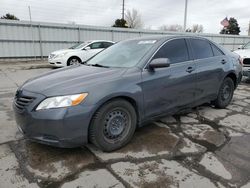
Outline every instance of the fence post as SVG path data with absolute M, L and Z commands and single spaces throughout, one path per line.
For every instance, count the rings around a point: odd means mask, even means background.
M 80 32 L 80 27 L 78 25 L 78 43 L 82 42 L 81 41 Z
M 39 23 L 38 28 L 39 39 L 40 53 L 41 58 L 43 61 L 43 55 L 42 42 L 41 31 L 41 27 Z

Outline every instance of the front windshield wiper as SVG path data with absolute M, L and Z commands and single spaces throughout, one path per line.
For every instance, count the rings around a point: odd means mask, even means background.
M 109 66 L 107 66 L 99 64 L 88 64 L 86 63 L 85 65 L 98 67 L 109 68 Z

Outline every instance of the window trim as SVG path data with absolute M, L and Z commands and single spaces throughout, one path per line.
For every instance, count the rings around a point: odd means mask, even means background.
M 191 60 L 191 56 L 188 44 L 186 43 L 188 43 L 187 39 L 189 38 L 186 37 L 175 37 L 177 38 L 172 38 L 167 40 L 161 44 L 151 56 L 148 60 L 146 64 L 143 66 L 143 70 L 148 70 L 148 66 L 151 61 L 157 52 L 168 42 L 169 42 L 173 40 L 184 39 L 188 54 L 189 59 L 190 60 L 181 62 L 173 63 L 174 64 L 182 63 L 187 62 L 189 62 L 193 60 L 192 58 Z
M 210 42 L 210 45 L 213 53 L 213 57 L 216 57 L 223 56 L 226 54 L 214 44 Z M 215 56 L 213 48 L 213 45 L 215 49 L 216 48 L 220 53 L 221 51 L 221 55 L 217 56 Z

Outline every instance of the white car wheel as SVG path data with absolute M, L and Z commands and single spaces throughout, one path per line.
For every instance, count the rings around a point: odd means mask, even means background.
M 76 65 L 80 64 L 80 62 L 78 58 L 70 58 L 68 64 L 68 66 Z

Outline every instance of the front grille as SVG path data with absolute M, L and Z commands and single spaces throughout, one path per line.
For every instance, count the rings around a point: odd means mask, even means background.
M 243 64 L 249 66 L 250 66 L 250 58 L 246 58 L 243 60 Z
M 22 110 L 27 106 L 32 103 L 35 98 L 34 97 L 26 96 L 16 96 L 15 99 L 15 106 L 20 110 Z

